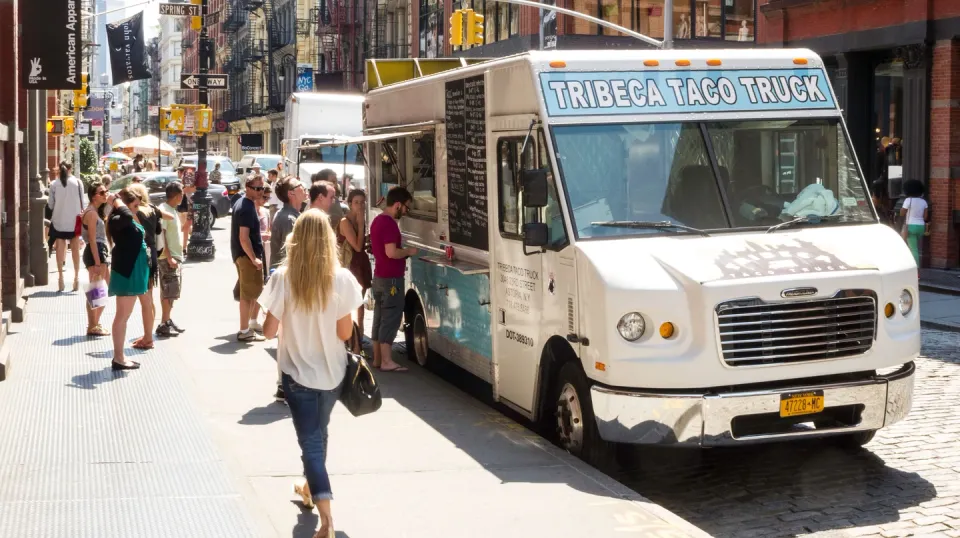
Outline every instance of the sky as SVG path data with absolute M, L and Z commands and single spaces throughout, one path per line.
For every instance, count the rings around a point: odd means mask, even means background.
M 107 0 L 107 10 L 119 8 L 126 6 L 133 6 L 122 11 L 110 14 L 107 20 L 111 21 L 121 19 L 132 16 L 141 11 L 144 13 L 144 31 L 146 40 L 158 35 L 159 25 L 159 0 L 150 0 L 149 3 L 143 3 L 147 0 Z

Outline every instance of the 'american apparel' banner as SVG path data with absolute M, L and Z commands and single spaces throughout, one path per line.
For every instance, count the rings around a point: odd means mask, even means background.
M 151 78 L 151 73 L 147 70 L 143 26 L 143 12 L 133 16 L 111 24 L 107 24 L 106 28 L 114 85 L 127 82 Z
M 41 89 L 81 89 L 81 61 L 82 26 L 80 18 L 80 0 L 32 0 L 19 3 L 22 16 L 22 23 L 21 77 L 24 88 L 28 90 Z

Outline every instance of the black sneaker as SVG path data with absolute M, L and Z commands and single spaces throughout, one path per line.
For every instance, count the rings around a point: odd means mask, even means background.
M 166 337 L 170 337 L 176 335 L 176 333 L 172 332 L 171 323 L 168 321 L 160 324 L 157 328 L 155 332 L 157 336 Z
M 280 403 L 286 403 L 285 398 L 285 394 L 282 388 L 278 386 L 276 392 L 274 396 L 275 400 Z
M 186 331 L 174 323 L 172 319 L 167 322 L 169 325 L 170 329 L 177 332 L 178 333 L 183 333 Z

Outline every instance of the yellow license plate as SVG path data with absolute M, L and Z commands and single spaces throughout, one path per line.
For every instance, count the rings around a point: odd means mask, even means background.
M 823 391 L 809 391 L 805 392 L 782 394 L 780 404 L 780 417 L 788 417 L 818 413 L 824 411 L 824 395 Z

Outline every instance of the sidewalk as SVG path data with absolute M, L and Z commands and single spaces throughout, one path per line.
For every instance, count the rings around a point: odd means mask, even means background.
M 920 274 L 919 283 L 921 291 L 929 291 L 943 294 L 954 295 L 960 295 L 960 271 L 952 270 L 922 268 L 919 272 Z
M 12 353 L 11 376 L 0 388 L 0 537 L 94 536 L 98 538 L 159 537 L 311 537 L 318 524 L 316 513 L 302 509 L 290 486 L 303 469 L 287 407 L 272 400 L 277 369 L 269 354 L 275 343 L 245 345 L 235 342 L 237 307 L 230 294 L 236 276 L 229 258 L 229 220 L 222 219 L 214 232 L 218 249 L 216 262 L 185 265 L 184 297 L 175 307 L 174 318 L 189 331 L 133 358 L 144 365 L 140 371 L 116 374 L 109 368 L 111 342 L 80 337 L 85 322 L 80 295 L 41 290 L 30 296 L 25 324 L 15 325 L 7 344 Z M 331 420 L 329 466 L 335 495 L 334 518 L 339 538 L 431 537 L 604 537 L 628 532 L 637 536 L 706 536 L 702 532 L 425 371 L 414 367 L 408 374 L 381 374 L 384 406 L 372 415 L 356 419 L 338 405 Z M 139 316 L 131 320 L 128 340 L 141 335 Z M 112 321 L 112 307 L 103 320 Z
M 960 332 L 960 296 L 956 295 L 937 293 L 929 291 L 920 291 L 920 316 L 922 326 L 944 330 Z

